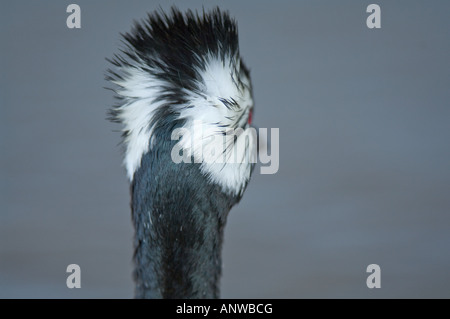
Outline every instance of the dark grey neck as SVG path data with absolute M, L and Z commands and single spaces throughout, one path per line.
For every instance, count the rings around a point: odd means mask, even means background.
M 151 151 L 142 158 L 141 166 L 135 174 L 131 187 L 132 203 L 132 216 L 135 229 L 134 253 L 136 292 L 136 298 L 219 298 L 219 282 L 221 274 L 221 254 L 224 231 L 228 212 L 238 199 L 224 194 L 217 185 L 209 184 L 201 173 L 197 164 L 175 164 L 160 154 L 157 159 Z

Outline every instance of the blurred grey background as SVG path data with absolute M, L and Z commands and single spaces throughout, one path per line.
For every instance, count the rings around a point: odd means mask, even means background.
M 238 20 L 242 56 L 251 68 L 256 104 L 254 123 L 260 127 L 280 127 L 280 169 L 276 175 L 255 174 L 243 200 L 230 214 L 226 231 L 222 285 L 222 298 L 383 298 L 450 297 L 450 95 L 449 85 L 450 63 L 450 3 L 445 1 L 272 1 L 13 1 L 0 10 L 0 106 L 1 150 L 0 181 L 0 298 L 133 298 L 132 265 L 132 227 L 130 217 L 128 184 L 121 162 L 119 126 L 106 121 L 106 111 L 114 101 L 110 92 L 105 89 L 104 72 L 108 66 L 105 58 L 118 51 L 121 32 L 129 31 L 133 20 L 144 18 L 147 12 L 175 4 L 181 9 L 219 6 L 228 10 Z M 66 284 L 66 266 L 72 263 L 81 265 L 81 289 L 67 289 Z M 381 29 L 368 29 L 366 8 L 371 2 L 381 5 Z M 366 267 L 373 262 L 381 266 L 381 289 L 368 289 Z M 68 29 L 66 7 L 74 2 L 81 6 L 81 29 Z

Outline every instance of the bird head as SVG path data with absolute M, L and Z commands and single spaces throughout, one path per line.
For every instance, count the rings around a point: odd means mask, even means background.
M 136 22 L 132 31 L 123 35 L 124 48 L 110 60 L 113 66 L 108 72 L 107 79 L 115 84 L 114 91 L 119 102 L 110 112 L 112 120 L 122 124 L 125 153 L 124 163 L 130 181 L 141 164 L 141 159 L 149 150 L 168 151 L 165 147 L 174 129 L 181 128 L 191 132 L 200 126 L 202 134 L 192 134 L 184 136 L 180 139 L 181 148 L 199 163 L 201 171 L 211 183 L 219 184 L 224 192 L 234 195 L 241 195 L 250 177 L 254 163 L 251 159 L 256 151 L 256 137 L 254 133 L 246 134 L 251 125 L 254 104 L 249 70 L 244 64 L 239 53 L 238 36 L 236 23 L 228 14 L 217 9 L 201 14 L 188 11 L 184 14 L 174 7 L 168 15 L 162 12 L 149 14 L 144 21 Z M 201 161 L 204 148 L 208 144 L 223 149 L 224 161 L 217 156 L 211 161 Z M 232 153 L 235 160 L 229 160 Z

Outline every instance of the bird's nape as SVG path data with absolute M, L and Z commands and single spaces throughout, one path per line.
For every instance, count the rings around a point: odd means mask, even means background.
M 173 7 L 170 13 L 158 12 L 150 14 L 144 21 L 136 23 L 132 31 L 123 35 L 125 46 L 120 53 L 114 56 L 107 78 L 111 82 L 118 102 L 110 112 L 112 120 L 123 125 L 124 163 L 131 186 L 131 200 L 132 218 L 135 230 L 134 250 L 136 298 L 219 298 L 219 283 L 221 272 L 221 251 L 224 229 L 229 211 L 241 198 L 250 178 L 254 165 L 246 155 L 256 150 L 254 138 L 248 134 L 227 135 L 230 130 L 249 128 L 252 121 L 253 100 L 250 74 L 240 57 L 236 22 L 227 13 L 217 9 L 199 14 L 188 10 L 185 14 Z M 215 137 L 219 137 L 212 145 L 218 147 L 224 146 L 211 161 L 204 161 L 203 149 Z M 189 161 L 174 162 L 173 151 L 178 146 Z M 174 140 L 174 131 L 193 132 L 199 127 L 203 134 L 191 134 Z M 230 162 L 231 154 L 240 161 Z M 223 155 L 224 162 L 217 155 Z

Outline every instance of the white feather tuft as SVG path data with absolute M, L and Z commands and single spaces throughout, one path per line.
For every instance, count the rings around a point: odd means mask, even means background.
M 228 57 L 224 62 L 214 57 L 208 57 L 205 70 L 198 70 L 202 80 L 199 84 L 201 95 L 192 95 L 191 101 L 194 108 L 185 108 L 181 110 L 180 117 L 188 120 L 184 128 L 191 132 L 198 132 L 198 123 L 200 123 L 203 135 L 193 134 L 191 140 L 184 138 L 180 142 L 185 151 L 193 150 L 194 160 L 201 163 L 201 170 L 212 182 L 220 185 L 225 192 L 235 195 L 239 194 L 247 183 L 250 177 L 252 164 L 255 160 L 254 156 L 256 152 L 256 135 L 247 129 L 244 134 L 240 134 L 234 143 L 234 135 L 226 136 L 225 141 L 221 139 L 223 133 L 230 129 L 243 126 L 247 123 L 248 113 L 253 105 L 249 84 L 250 80 L 239 71 L 239 64 L 233 57 Z M 231 145 L 224 163 L 215 161 L 202 161 L 203 153 L 206 146 L 218 149 L 224 148 L 222 144 Z M 222 101 L 223 99 L 237 101 L 237 108 L 227 108 Z M 235 155 L 234 159 L 229 158 L 229 154 Z M 241 117 L 240 123 L 235 122 Z M 222 145 L 214 145 L 215 142 Z M 213 138 L 213 144 L 210 143 Z
M 124 165 L 126 169 L 129 180 L 133 179 L 134 172 L 139 168 L 142 157 L 149 149 L 149 145 L 152 136 L 152 128 L 150 124 L 155 111 L 163 103 L 154 101 L 159 95 L 160 86 L 162 83 L 147 72 L 135 67 L 127 67 L 122 69 L 124 74 L 123 79 L 112 81 L 120 87 L 116 92 L 128 102 L 121 106 L 117 117 L 123 124 L 123 131 L 128 133 L 125 137 L 124 142 L 126 148 L 125 152 Z
M 189 99 L 188 105 L 171 106 L 179 109 L 179 118 L 187 121 L 184 128 L 191 132 L 195 130 L 195 123 L 202 123 L 203 136 L 194 136 L 194 141 L 184 137 L 180 140 L 183 150 L 189 152 L 192 148 L 195 161 L 199 163 L 202 158 L 201 152 L 203 147 L 210 142 L 211 136 L 221 134 L 231 128 L 242 127 L 246 124 L 249 110 L 253 105 L 250 89 L 250 81 L 239 69 L 239 64 L 236 57 L 226 57 L 225 62 L 211 56 L 206 59 L 205 69 L 197 70 L 201 80 L 198 84 L 199 91 L 195 92 L 184 90 Z M 126 103 L 120 107 L 117 117 L 123 124 L 123 130 L 128 132 L 124 140 L 126 147 L 124 162 L 128 177 L 132 181 L 135 172 L 139 168 L 142 157 L 157 143 L 152 136 L 153 129 L 150 125 L 156 109 L 167 103 L 161 100 L 155 101 L 162 94 L 161 89 L 165 83 L 136 66 L 122 67 L 124 77 L 112 81 L 120 87 L 117 91 L 118 95 L 124 98 Z M 239 159 L 245 158 L 241 163 L 202 162 L 200 167 L 202 172 L 209 177 L 210 182 L 220 185 L 224 192 L 236 195 L 240 193 L 250 178 L 252 164 L 245 153 L 254 154 L 256 147 L 255 134 L 241 134 L 229 150 Z M 235 107 L 228 107 L 223 103 L 223 99 L 236 102 Z M 228 137 L 226 141 L 228 146 L 231 141 Z M 221 143 L 218 138 L 214 143 Z M 249 147 L 244 147 L 247 142 Z

